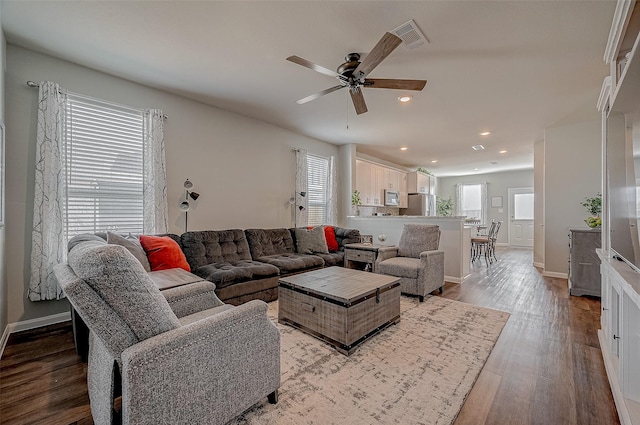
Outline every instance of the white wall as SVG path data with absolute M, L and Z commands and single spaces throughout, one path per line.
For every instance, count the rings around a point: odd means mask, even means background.
M 449 197 L 455 201 L 456 195 L 455 184 L 474 184 L 483 182 L 487 182 L 488 210 L 488 220 L 504 221 L 499 231 L 497 243 L 508 243 L 508 188 L 522 188 L 534 186 L 533 170 L 522 170 L 520 171 L 511 171 L 453 177 L 438 177 L 437 196 L 445 199 Z M 503 208 L 491 207 L 491 196 L 502 196 L 503 200 Z
M 544 267 L 544 200 L 544 172 L 545 168 L 544 159 L 544 141 L 534 144 L 534 233 L 533 264 L 538 267 Z
M 579 204 L 587 197 L 593 197 L 598 192 L 602 192 L 601 185 L 601 118 L 594 106 L 593 119 L 549 128 L 545 129 L 544 157 L 544 273 L 551 276 L 567 275 L 568 271 L 568 236 L 570 228 L 587 228 L 583 220 L 590 214 Z
M 26 86 L 26 80 L 50 80 L 73 92 L 141 108 L 161 108 L 168 116 L 165 126 L 170 232 L 181 234 L 184 229 L 184 214 L 177 208 L 184 195 L 183 182 L 188 177 L 194 184 L 194 190 L 202 195 L 189 213 L 189 230 L 265 227 L 288 227 L 292 225 L 290 206 L 288 202 L 294 191 L 295 156 L 292 149 L 302 147 L 314 154 L 338 157 L 338 148 L 334 145 L 308 138 L 281 128 L 157 90 L 9 44 L 7 48 L 6 99 L 11 106 L 7 111 L 7 221 L 10 225 L 6 236 L 11 241 L 11 250 L 7 252 L 8 306 L 7 319 L 11 323 L 68 311 L 67 301 L 29 302 L 26 297 L 31 246 L 30 231 L 32 221 L 33 201 L 37 90 Z

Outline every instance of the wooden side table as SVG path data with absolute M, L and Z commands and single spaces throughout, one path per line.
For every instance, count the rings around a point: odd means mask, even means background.
M 384 245 L 366 244 L 361 243 L 345 244 L 344 268 L 357 268 L 357 263 L 365 263 L 365 270 L 370 269 L 370 271 L 376 273 L 375 264 L 378 254 L 378 250 L 383 247 L 385 247 Z

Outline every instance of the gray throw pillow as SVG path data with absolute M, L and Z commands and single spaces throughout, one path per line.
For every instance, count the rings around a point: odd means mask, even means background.
M 120 245 L 124 247 L 141 263 L 143 267 L 146 272 L 151 272 L 151 267 L 148 258 L 137 237 L 130 235 L 128 237 L 124 237 L 115 233 L 107 232 L 107 243 L 110 244 Z
M 310 230 L 303 228 L 295 228 L 295 232 L 297 251 L 299 253 L 305 254 L 322 253 L 327 254 L 329 253 L 325 237 L 324 226 L 317 226 Z

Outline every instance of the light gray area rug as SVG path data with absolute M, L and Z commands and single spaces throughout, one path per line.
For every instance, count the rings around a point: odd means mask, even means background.
M 486 361 L 510 314 L 437 297 L 428 297 L 423 304 L 413 298 L 401 297 L 401 322 L 389 327 L 365 342 L 349 357 L 344 356 L 327 344 L 289 326 L 277 324 L 281 334 L 281 363 L 282 377 L 278 404 L 271 405 L 267 403 L 256 405 L 233 423 L 257 425 L 398 424 L 452 424 Z M 269 316 L 277 322 L 277 302 L 269 304 Z

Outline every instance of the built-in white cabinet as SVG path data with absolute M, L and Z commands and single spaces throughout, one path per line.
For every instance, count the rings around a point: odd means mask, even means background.
M 602 292 L 601 328 L 598 332 L 601 350 L 620 421 L 622 425 L 640 425 L 640 274 L 626 263 L 613 258 L 610 248 L 609 226 L 608 217 L 604 215 L 602 249 L 597 251 L 601 261 Z M 611 65 L 610 74 L 605 80 L 597 106 L 603 115 L 603 152 L 607 152 L 607 121 L 610 111 L 623 114 L 627 117 L 639 117 L 640 110 L 640 2 L 625 0 L 618 0 L 610 34 L 605 53 L 605 60 Z M 603 199 L 608 200 L 608 186 L 604 185 Z M 608 170 L 604 166 L 603 181 L 608 182 Z M 603 211 L 607 212 L 607 205 L 603 205 Z M 632 131 L 637 131 L 635 122 Z M 625 121 L 633 123 L 634 119 Z
M 414 171 L 407 174 L 407 189 L 408 193 L 416 193 L 435 194 L 435 177 L 429 175 L 418 171 Z
M 355 187 L 360 193 L 363 206 L 384 206 L 384 190 L 392 190 L 400 192 L 400 203 L 399 207 L 404 208 L 408 207 L 407 184 L 407 173 L 403 171 L 365 160 L 360 159 L 356 159 L 356 180 Z

